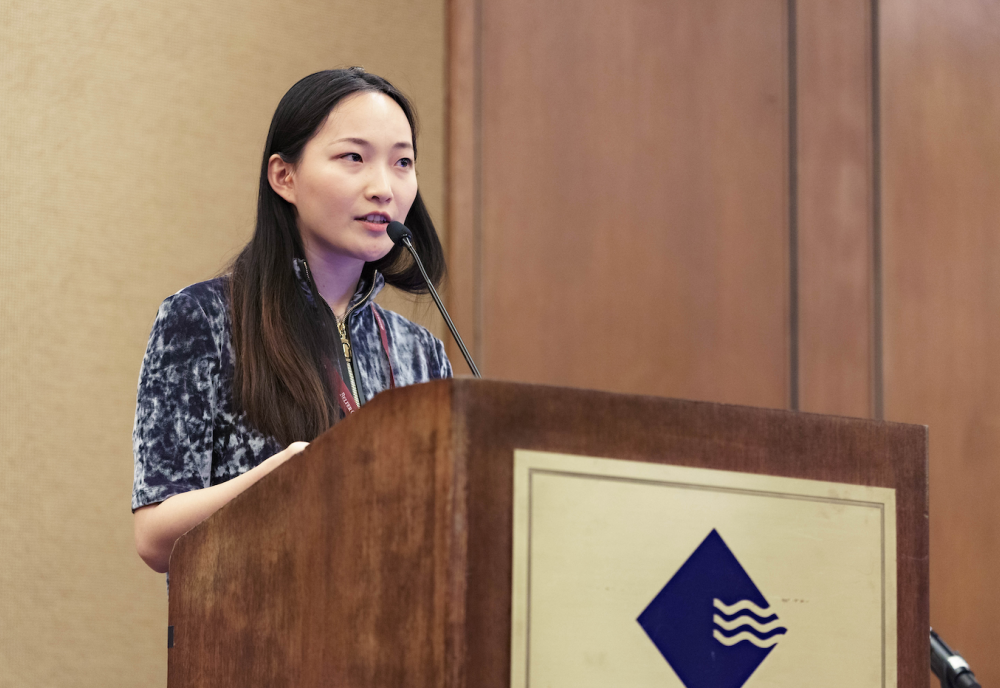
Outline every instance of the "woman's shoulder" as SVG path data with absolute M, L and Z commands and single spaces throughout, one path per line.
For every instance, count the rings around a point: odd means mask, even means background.
M 197 306 L 209 316 L 221 315 L 229 311 L 229 278 L 227 274 L 215 278 L 190 285 L 182 289 L 165 299 L 164 303 L 173 302 L 186 303 L 188 307 Z
M 447 357 L 443 342 L 428 329 L 395 312 L 374 304 L 384 320 L 393 354 L 393 359 L 399 361 L 404 367 L 418 372 L 413 382 L 448 377 L 452 375 L 451 365 Z
M 394 311 L 387 309 L 376 303 L 375 307 L 385 322 L 387 329 L 398 336 L 402 336 L 412 338 L 426 343 L 441 342 L 430 330 L 423 326 L 410 320 L 404 316 Z
M 228 278 L 223 276 L 185 287 L 164 300 L 158 310 L 151 334 L 149 351 L 179 349 L 203 348 L 218 352 L 224 347 L 230 333 Z
M 157 320 L 178 321 L 203 321 L 208 323 L 212 329 L 229 329 L 229 299 L 228 276 L 221 276 L 208 280 L 190 285 L 169 296 L 162 302 L 157 316 Z

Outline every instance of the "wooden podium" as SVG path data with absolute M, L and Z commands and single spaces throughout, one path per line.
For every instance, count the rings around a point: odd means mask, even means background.
M 928 537 L 927 436 L 925 427 L 735 406 L 458 378 L 385 392 L 178 541 L 170 559 L 168 687 L 339 686 L 354 688 L 506 688 L 511 685 L 515 449 L 613 459 L 625 466 L 656 469 L 654 464 L 817 481 L 889 488 L 895 491 L 895 619 L 894 639 L 898 686 L 928 686 Z M 822 678 L 853 686 L 850 657 L 843 657 L 843 675 Z M 796 631 L 789 623 L 788 644 Z

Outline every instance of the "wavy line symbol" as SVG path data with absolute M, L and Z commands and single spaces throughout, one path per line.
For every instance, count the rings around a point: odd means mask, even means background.
M 748 610 L 756 616 L 763 620 L 767 619 L 772 616 L 776 617 L 769 607 L 765 609 L 758 606 L 750 600 L 741 600 L 731 605 L 727 605 L 717 598 L 713 598 L 713 606 L 727 616 L 732 616 L 742 611 Z
M 771 631 L 777 628 L 782 628 L 777 618 L 767 623 L 762 624 L 752 617 L 744 616 L 740 616 L 732 620 L 728 620 L 719 615 L 713 615 L 713 622 L 718 626 L 727 631 L 732 631 L 737 629 L 742 626 L 749 625 L 760 634 L 769 635 Z
M 760 648 L 769 648 L 774 646 L 778 640 L 776 636 L 766 640 L 760 640 L 750 632 L 744 631 L 732 636 L 724 636 L 717 630 L 713 630 L 713 638 L 724 645 L 731 646 L 743 641 L 747 641 Z
M 722 614 L 713 614 L 713 638 L 724 645 L 733 646 L 740 642 L 746 641 L 760 648 L 771 648 L 778 642 L 778 636 L 786 634 L 787 629 L 779 624 L 778 617 L 770 608 L 762 608 L 749 600 L 740 600 L 730 606 L 715 597 L 712 606 Z

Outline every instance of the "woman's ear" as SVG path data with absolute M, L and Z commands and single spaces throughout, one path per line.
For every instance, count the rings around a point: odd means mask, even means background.
M 271 187 L 281 198 L 294 205 L 295 201 L 294 176 L 294 168 L 292 164 L 284 160 L 281 155 L 276 153 L 269 158 L 268 165 L 268 180 Z

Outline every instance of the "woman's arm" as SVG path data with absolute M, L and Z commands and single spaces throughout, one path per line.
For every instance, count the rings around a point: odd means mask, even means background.
M 136 547 L 141 558 L 155 571 L 162 573 L 167 571 L 171 551 L 177 539 L 294 455 L 302 451 L 309 444 L 305 442 L 294 442 L 282 451 L 270 457 L 254 468 L 224 483 L 171 496 L 162 502 L 138 508 L 134 514 L 134 531 Z

